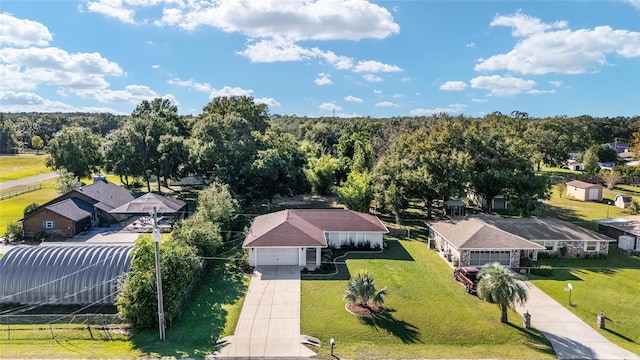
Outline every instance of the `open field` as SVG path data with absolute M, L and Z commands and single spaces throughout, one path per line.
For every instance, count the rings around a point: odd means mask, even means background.
M 53 199 L 59 195 L 55 189 L 56 179 L 51 179 L 42 182 L 42 188 L 38 190 L 0 201 L 0 235 L 5 233 L 7 224 L 13 221 L 20 220 L 23 216 L 23 211 L 26 206 L 32 203 L 42 204 Z
M 45 166 L 46 155 L 2 155 L 0 158 L 0 183 L 16 180 L 32 176 L 48 173 L 53 171 Z
M 320 279 L 307 275 L 303 276 L 301 310 L 301 333 L 319 338 L 325 346 L 312 349 L 322 357 L 329 358 L 329 338 L 336 339 L 336 356 L 351 358 L 513 358 L 526 359 L 554 358 L 555 354 L 546 339 L 534 330 L 526 330 L 521 327 L 521 318 L 514 312 L 510 312 L 511 325 L 500 324 L 498 307 L 480 300 L 474 296 L 466 294 L 463 287 L 452 279 L 452 270 L 435 251 L 427 249 L 427 245 L 420 241 L 401 240 L 389 238 L 387 250 L 380 254 L 350 254 L 337 276 L 325 276 Z M 382 316 L 370 319 L 360 318 L 347 312 L 342 298 L 349 278 L 362 269 L 368 270 L 374 277 L 378 288 L 387 286 L 388 296 L 385 302 L 389 312 Z
M 607 258 L 593 259 L 578 258 L 572 259 L 540 259 L 537 263 L 554 266 L 553 277 L 541 277 L 531 276 L 533 283 L 546 293 L 565 306 L 588 324 L 600 332 L 611 341 L 635 353 L 640 353 L 640 317 L 637 310 L 638 302 L 637 295 L 640 290 L 640 256 L 630 256 L 618 249 L 616 244 L 611 244 Z M 601 330 L 597 329 L 595 318 L 602 310 L 610 320 L 607 325 L 607 330 Z M 571 301 L 578 306 L 568 307 L 568 295 L 565 289 L 570 282 L 574 288 Z

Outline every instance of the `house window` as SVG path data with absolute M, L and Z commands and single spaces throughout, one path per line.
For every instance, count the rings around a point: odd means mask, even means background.
M 54 229 L 55 227 L 55 222 L 53 221 L 44 221 L 43 224 L 43 228 L 48 229 Z
M 535 241 L 535 243 L 539 244 L 543 246 L 544 246 L 546 251 L 552 251 L 556 250 L 556 241 L 551 241 L 547 240 L 545 241 Z
M 585 251 L 596 251 L 597 249 L 597 241 L 587 241 L 585 244 Z

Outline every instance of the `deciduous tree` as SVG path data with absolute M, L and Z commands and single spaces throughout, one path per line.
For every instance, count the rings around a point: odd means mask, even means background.
M 64 128 L 60 133 L 59 133 L 49 142 L 48 151 L 49 155 L 46 162 L 47 166 L 56 170 L 65 169 L 79 178 L 83 178 L 88 177 L 102 166 L 103 160 L 100 148 L 101 139 L 87 128 L 79 127 Z

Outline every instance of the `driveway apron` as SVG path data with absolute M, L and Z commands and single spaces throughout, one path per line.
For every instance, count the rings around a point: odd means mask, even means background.
M 234 334 L 230 339 L 230 344 L 223 348 L 214 357 L 219 358 L 232 357 L 255 358 L 266 357 L 270 358 L 281 357 L 293 358 L 315 356 L 315 353 L 301 344 L 300 323 L 300 266 L 264 266 L 256 268 L 252 277 L 236 329 Z
M 527 311 L 531 314 L 531 325 L 539 330 L 552 344 L 558 359 L 583 359 L 616 360 L 629 359 L 640 360 L 639 356 L 614 344 L 563 306 L 529 282 L 528 293 L 528 301 L 522 306 L 515 308 L 521 315 Z M 596 323 L 595 315 L 592 322 Z

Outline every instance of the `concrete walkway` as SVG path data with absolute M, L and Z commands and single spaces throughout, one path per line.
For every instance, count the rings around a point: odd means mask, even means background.
M 524 306 L 515 308 L 522 315 L 528 310 L 531 316 L 531 324 L 545 336 L 552 344 L 558 359 L 581 359 L 616 360 L 629 359 L 640 360 L 639 356 L 614 344 L 563 306 L 532 284 L 527 282 L 528 286 L 528 301 Z M 592 323 L 596 323 L 595 315 Z
M 277 357 L 296 358 L 311 357 L 317 354 L 301 344 L 300 323 L 300 268 L 296 266 L 263 266 L 256 269 L 250 283 L 234 336 L 227 338 L 230 344 L 208 358 L 216 359 L 233 357 L 250 358 L 273 358 Z

